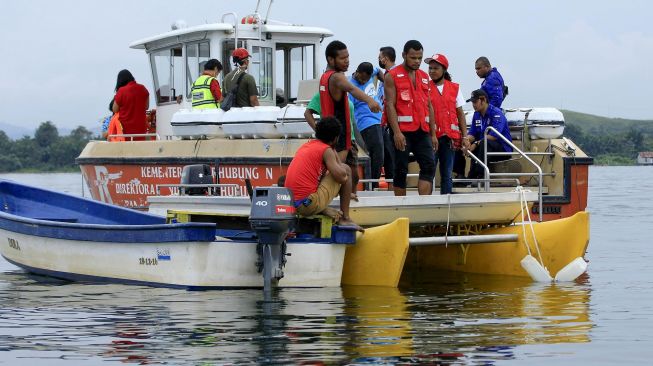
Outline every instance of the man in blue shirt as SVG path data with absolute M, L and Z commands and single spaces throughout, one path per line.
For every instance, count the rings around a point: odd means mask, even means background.
M 463 138 L 463 144 L 467 150 L 471 152 L 483 162 L 485 152 L 484 131 L 490 126 L 497 130 L 504 137 L 509 141 L 512 141 L 510 132 L 506 118 L 501 109 L 488 103 L 489 98 L 486 92 L 482 88 L 472 92 L 471 98 L 466 101 L 471 101 L 475 112 L 472 119 L 472 123 L 467 136 Z M 492 131 L 487 134 L 487 152 L 512 152 L 512 148 L 507 142 L 500 138 L 496 132 Z M 480 179 L 484 177 L 484 171 L 483 167 L 472 159 L 468 179 Z M 503 156 L 488 156 L 487 162 L 494 162 L 508 159 L 510 155 Z
M 501 74 L 496 70 L 498 69 L 492 67 L 488 58 L 486 57 L 479 57 L 475 63 L 475 70 L 478 77 L 484 79 L 481 85 L 481 89 L 485 91 L 489 97 L 489 104 L 501 109 L 501 105 L 507 94 L 507 89 Z
M 366 146 L 370 160 L 371 170 L 370 179 L 379 179 L 381 174 L 381 168 L 384 162 L 384 144 L 381 123 L 382 112 L 372 113 L 366 102 L 356 99 L 350 92 L 349 96 L 354 105 L 354 111 L 356 123 Z M 382 106 L 382 97 L 379 93 L 379 70 L 373 67 L 372 63 L 364 62 L 360 64 L 350 80 L 352 84 L 374 99 L 378 103 Z M 378 188 L 378 183 L 373 183 L 374 188 Z

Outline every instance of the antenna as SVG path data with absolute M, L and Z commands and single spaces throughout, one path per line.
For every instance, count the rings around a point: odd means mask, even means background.
M 275 0 L 270 0 L 269 6 L 267 10 L 266 15 L 263 21 L 263 24 L 267 24 L 267 23 L 269 16 L 272 5 L 274 1 Z
M 254 13 L 258 13 L 260 5 L 260 2 L 262 1 L 258 0 L 257 1 L 257 3 L 256 8 Z

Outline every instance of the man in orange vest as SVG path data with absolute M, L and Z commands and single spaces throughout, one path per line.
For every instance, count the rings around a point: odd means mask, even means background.
M 387 118 L 393 137 L 395 152 L 394 192 L 396 196 L 406 196 L 406 178 L 408 171 L 409 156 L 412 152 L 420 168 L 418 184 L 418 194 L 423 195 L 428 195 L 432 193 L 432 187 L 435 171 L 434 149 L 438 146 L 433 108 L 429 98 L 430 88 L 429 76 L 423 71 L 419 69 L 423 58 L 423 47 L 419 41 L 411 40 L 404 45 L 402 55 L 404 62 L 387 73 L 384 82 Z

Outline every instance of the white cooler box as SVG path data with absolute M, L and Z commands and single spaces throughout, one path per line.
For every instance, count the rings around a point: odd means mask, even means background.
M 275 106 L 261 106 L 255 107 L 232 108 L 223 115 L 222 126 L 225 136 L 234 139 L 252 139 L 267 138 L 271 139 L 283 137 L 283 134 L 276 128 L 277 119 L 280 112 L 280 108 Z
M 202 109 L 194 110 L 182 109 L 173 114 L 171 121 L 172 134 L 176 136 L 197 138 L 204 137 L 224 137 L 224 133 L 221 126 L 221 121 L 225 112 L 220 109 Z
M 276 126 L 277 130 L 282 134 L 284 138 L 310 138 L 314 137 L 314 131 L 306 121 L 304 115 L 306 108 L 303 106 L 290 104 L 283 108 L 281 110 L 278 116 Z
M 533 108 L 528 115 L 528 122 L 529 134 L 531 139 L 551 139 L 560 138 L 563 134 L 565 126 L 564 116 L 557 108 Z
M 525 119 L 528 126 L 528 132 L 531 139 L 553 139 L 561 137 L 563 135 L 565 123 L 563 114 L 558 109 L 548 107 L 544 108 L 528 108 L 506 109 L 504 113 L 511 131 L 512 140 L 521 140 L 521 129 L 524 125 Z M 471 128 L 471 124 L 474 111 L 467 110 L 465 114 L 468 130 Z M 527 112 L 529 117 L 526 118 Z

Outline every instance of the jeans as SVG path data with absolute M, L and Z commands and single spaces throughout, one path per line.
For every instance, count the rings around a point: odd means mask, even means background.
M 441 179 L 440 194 L 447 194 L 452 193 L 453 184 L 452 181 L 452 172 L 454 163 L 455 151 L 452 147 L 451 140 L 447 135 L 438 138 L 438 148 L 435 154 L 435 163 L 437 168 L 438 161 L 440 164 L 440 175 Z
M 378 123 L 365 129 L 360 132 L 367 148 L 370 160 L 371 172 L 370 179 L 379 179 L 381 174 L 381 169 L 384 162 L 384 145 L 382 128 Z M 372 188 L 378 188 L 378 183 L 373 183 Z

